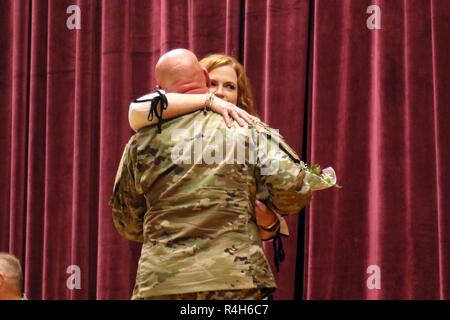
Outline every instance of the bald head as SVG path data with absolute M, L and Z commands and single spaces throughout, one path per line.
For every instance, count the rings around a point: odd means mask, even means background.
M 14 256 L 10 254 L 6 253 L 0 253 L 0 299 L 9 298 L 20 298 L 22 289 L 22 284 L 23 278 L 21 265 L 19 260 Z
M 207 92 L 209 85 L 209 77 L 207 71 L 201 67 L 194 53 L 185 49 L 174 49 L 161 56 L 156 65 L 155 70 L 155 75 L 157 83 L 161 88 L 167 92 L 186 93 L 202 93 Z

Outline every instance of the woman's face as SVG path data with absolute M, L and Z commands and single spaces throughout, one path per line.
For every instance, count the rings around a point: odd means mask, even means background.
M 233 67 L 229 65 L 226 65 L 216 68 L 209 72 L 211 83 L 210 92 L 212 92 L 218 97 L 236 105 L 238 96 L 237 75 Z

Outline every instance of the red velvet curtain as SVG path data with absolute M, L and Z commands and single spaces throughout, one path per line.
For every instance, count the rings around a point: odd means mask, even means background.
M 129 100 L 154 89 L 152 69 L 160 54 L 178 46 L 192 49 L 199 57 L 215 52 L 232 54 L 244 63 L 252 83 L 259 114 L 273 127 L 278 129 L 307 161 L 335 167 L 343 189 L 318 192 L 306 213 L 306 246 L 303 258 L 303 217 L 288 217 L 291 237 L 283 242 L 288 256 L 277 275 L 278 289 L 275 298 L 288 299 L 304 297 L 310 299 L 369 298 L 449 298 L 449 251 L 450 211 L 444 197 L 449 194 L 449 103 L 450 52 L 448 40 L 450 17 L 447 0 L 435 1 L 230 0 L 224 1 L 194 0 L 75 1 L 12 0 L 0 2 L 1 43 L 0 58 L 0 142 L 4 149 L 0 156 L 0 249 L 16 254 L 22 261 L 25 271 L 25 291 L 31 299 L 129 299 L 133 287 L 140 246 L 121 238 L 114 229 L 108 204 L 115 174 L 124 145 L 132 133 L 126 124 Z M 381 8 L 381 30 L 368 30 L 366 8 L 373 4 Z M 73 4 L 81 8 L 81 29 L 70 30 L 65 26 L 70 14 L 65 11 Z M 381 289 L 369 289 L 367 268 L 374 265 L 381 269 Z M 81 288 L 70 290 L 67 286 L 71 265 L 80 266 Z
M 307 248 L 305 284 L 305 297 L 309 299 L 450 299 L 450 206 L 447 199 L 450 194 L 450 42 L 450 2 L 445 0 L 395 1 L 345 1 L 315 0 L 314 15 L 311 93 L 311 106 L 309 114 L 308 153 L 310 162 L 333 165 L 344 188 L 338 191 L 319 192 L 313 198 L 307 217 Z M 369 30 L 366 26 L 368 5 L 377 4 L 381 10 L 381 29 Z M 370 285 L 373 275 L 379 276 L 379 290 Z M 375 274 L 372 265 L 379 269 Z

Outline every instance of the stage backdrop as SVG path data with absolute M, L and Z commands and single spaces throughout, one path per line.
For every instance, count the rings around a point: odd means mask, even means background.
M 82 1 L 6 0 L 0 2 L 1 49 L 0 98 L 0 180 L 0 251 L 7 251 L 19 256 L 25 270 L 25 290 L 30 299 L 130 299 L 141 246 L 121 238 L 114 229 L 108 204 L 118 163 L 125 144 L 132 134 L 127 121 L 128 104 L 131 100 L 154 89 L 153 68 L 159 56 L 170 49 L 181 47 L 192 49 L 200 58 L 209 53 L 221 52 L 233 55 L 244 63 L 251 80 L 260 117 L 279 130 L 306 162 L 335 167 L 342 189 L 317 192 L 306 212 L 288 218 L 291 236 L 283 241 L 287 256 L 277 276 L 277 299 L 450 299 L 450 205 L 446 199 L 450 193 L 450 14 L 448 1 L 418 0 L 228 0 Z M 78 30 L 74 18 L 78 12 L 81 17 Z M 269 244 L 266 249 L 271 260 L 271 248 Z

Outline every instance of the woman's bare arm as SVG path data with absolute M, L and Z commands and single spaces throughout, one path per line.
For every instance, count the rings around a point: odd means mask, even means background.
M 166 95 L 168 103 L 167 109 L 163 112 L 162 117 L 164 119 L 168 119 L 195 111 L 203 109 L 205 105 L 207 94 L 190 94 L 168 93 Z M 232 127 L 232 122 L 231 118 L 237 121 L 239 125 L 243 126 L 246 123 L 253 124 L 253 118 L 244 110 L 224 100 L 214 96 L 211 107 L 213 111 L 222 115 L 228 127 Z M 151 124 L 156 124 L 159 120 L 155 117 L 150 121 L 148 118 L 151 102 L 147 101 L 148 102 L 131 102 L 129 109 L 129 123 L 131 128 L 136 132 L 142 128 Z M 155 94 L 150 94 L 137 99 L 140 100 L 144 100 L 149 99 L 155 96 Z

